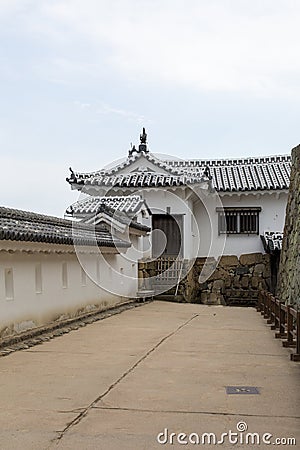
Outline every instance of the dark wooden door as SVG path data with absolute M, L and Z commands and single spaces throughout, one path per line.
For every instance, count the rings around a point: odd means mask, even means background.
M 182 216 L 180 215 L 173 216 L 169 214 L 152 214 L 152 230 L 159 230 L 163 232 L 165 236 L 165 239 L 162 239 L 161 233 L 153 233 L 152 249 L 152 253 L 154 257 L 161 256 L 182 256 L 182 244 L 183 240 L 182 229 Z

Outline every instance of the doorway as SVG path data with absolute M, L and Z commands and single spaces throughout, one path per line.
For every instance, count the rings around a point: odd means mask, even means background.
M 178 214 L 174 215 L 168 214 L 152 214 L 152 230 L 154 231 L 153 235 L 152 244 L 152 256 L 155 257 L 183 257 L 183 215 Z M 155 230 L 161 231 L 155 234 Z

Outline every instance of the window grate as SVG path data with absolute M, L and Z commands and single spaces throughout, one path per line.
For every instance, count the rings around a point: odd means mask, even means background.
M 222 234 L 259 234 L 259 214 L 262 208 L 253 208 L 217 208 L 218 216 L 218 229 L 219 235 Z

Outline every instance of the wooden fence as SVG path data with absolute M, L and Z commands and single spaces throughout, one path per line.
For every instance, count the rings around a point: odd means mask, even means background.
M 177 282 L 180 278 L 183 268 L 183 259 L 174 257 L 160 257 L 162 258 L 157 258 L 156 263 L 156 280 L 162 282 Z
M 267 323 L 271 325 L 271 329 L 275 330 L 275 338 L 283 339 L 282 345 L 285 347 L 295 348 L 295 353 L 291 353 L 291 361 L 300 361 L 300 311 L 298 305 L 296 309 L 290 305 L 287 305 L 269 292 L 265 291 L 260 291 L 257 306 L 257 311 L 261 312 L 265 319 L 267 319 Z

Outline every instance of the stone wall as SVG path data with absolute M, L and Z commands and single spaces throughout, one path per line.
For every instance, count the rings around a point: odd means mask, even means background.
M 254 305 L 257 299 L 259 290 L 269 288 L 270 282 L 270 256 L 267 254 L 256 253 L 252 254 L 241 255 L 239 259 L 236 255 L 222 256 L 217 267 L 209 278 L 203 283 L 199 283 L 199 276 L 203 271 L 205 258 L 197 258 L 192 270 L 181 284 L 182 288 L 181 292 L 184 296 L 186 301 L 207 304 L 240 305 Z M 215 260 L 211 259 L 208 263 L 213 269 L 216 264 Z
M 180 283 L 176 297 L 174 297 L 175 288 L 168 290 L 169 300 L 208 304 L 241 305 L 252 306 L 256 304 L 258 294 L 261 289 L 266 289 L 270 290 L 271 279 L 270 264 L 270 254 L 254 253 L 252 254 L 245 254 L 238 257 L 234 255 L 222 256 L 218 264 L 214 258 L 210 258 L 205 265 L 206 258 L 197 258 L 193 266 L 189 271 L 184 279 Z M 139 268 L 140 276 L 144 283 L 152 278 L 154 281 L 156 262 L 151 262 L 139 264 Z M 205 270 L 207 275 L 211 274 L 207 280 L 203 282 L 199 282 L 199 274 L 205 275 Z M 145 287 L 151 288 L 150 284 Z
M 277 296 L 288 304 L 300 304 L 300 145 L 292 150 L 292 166 L 288 201 L 286 211 L 286 217 L 280 262 L 277 292 Z

